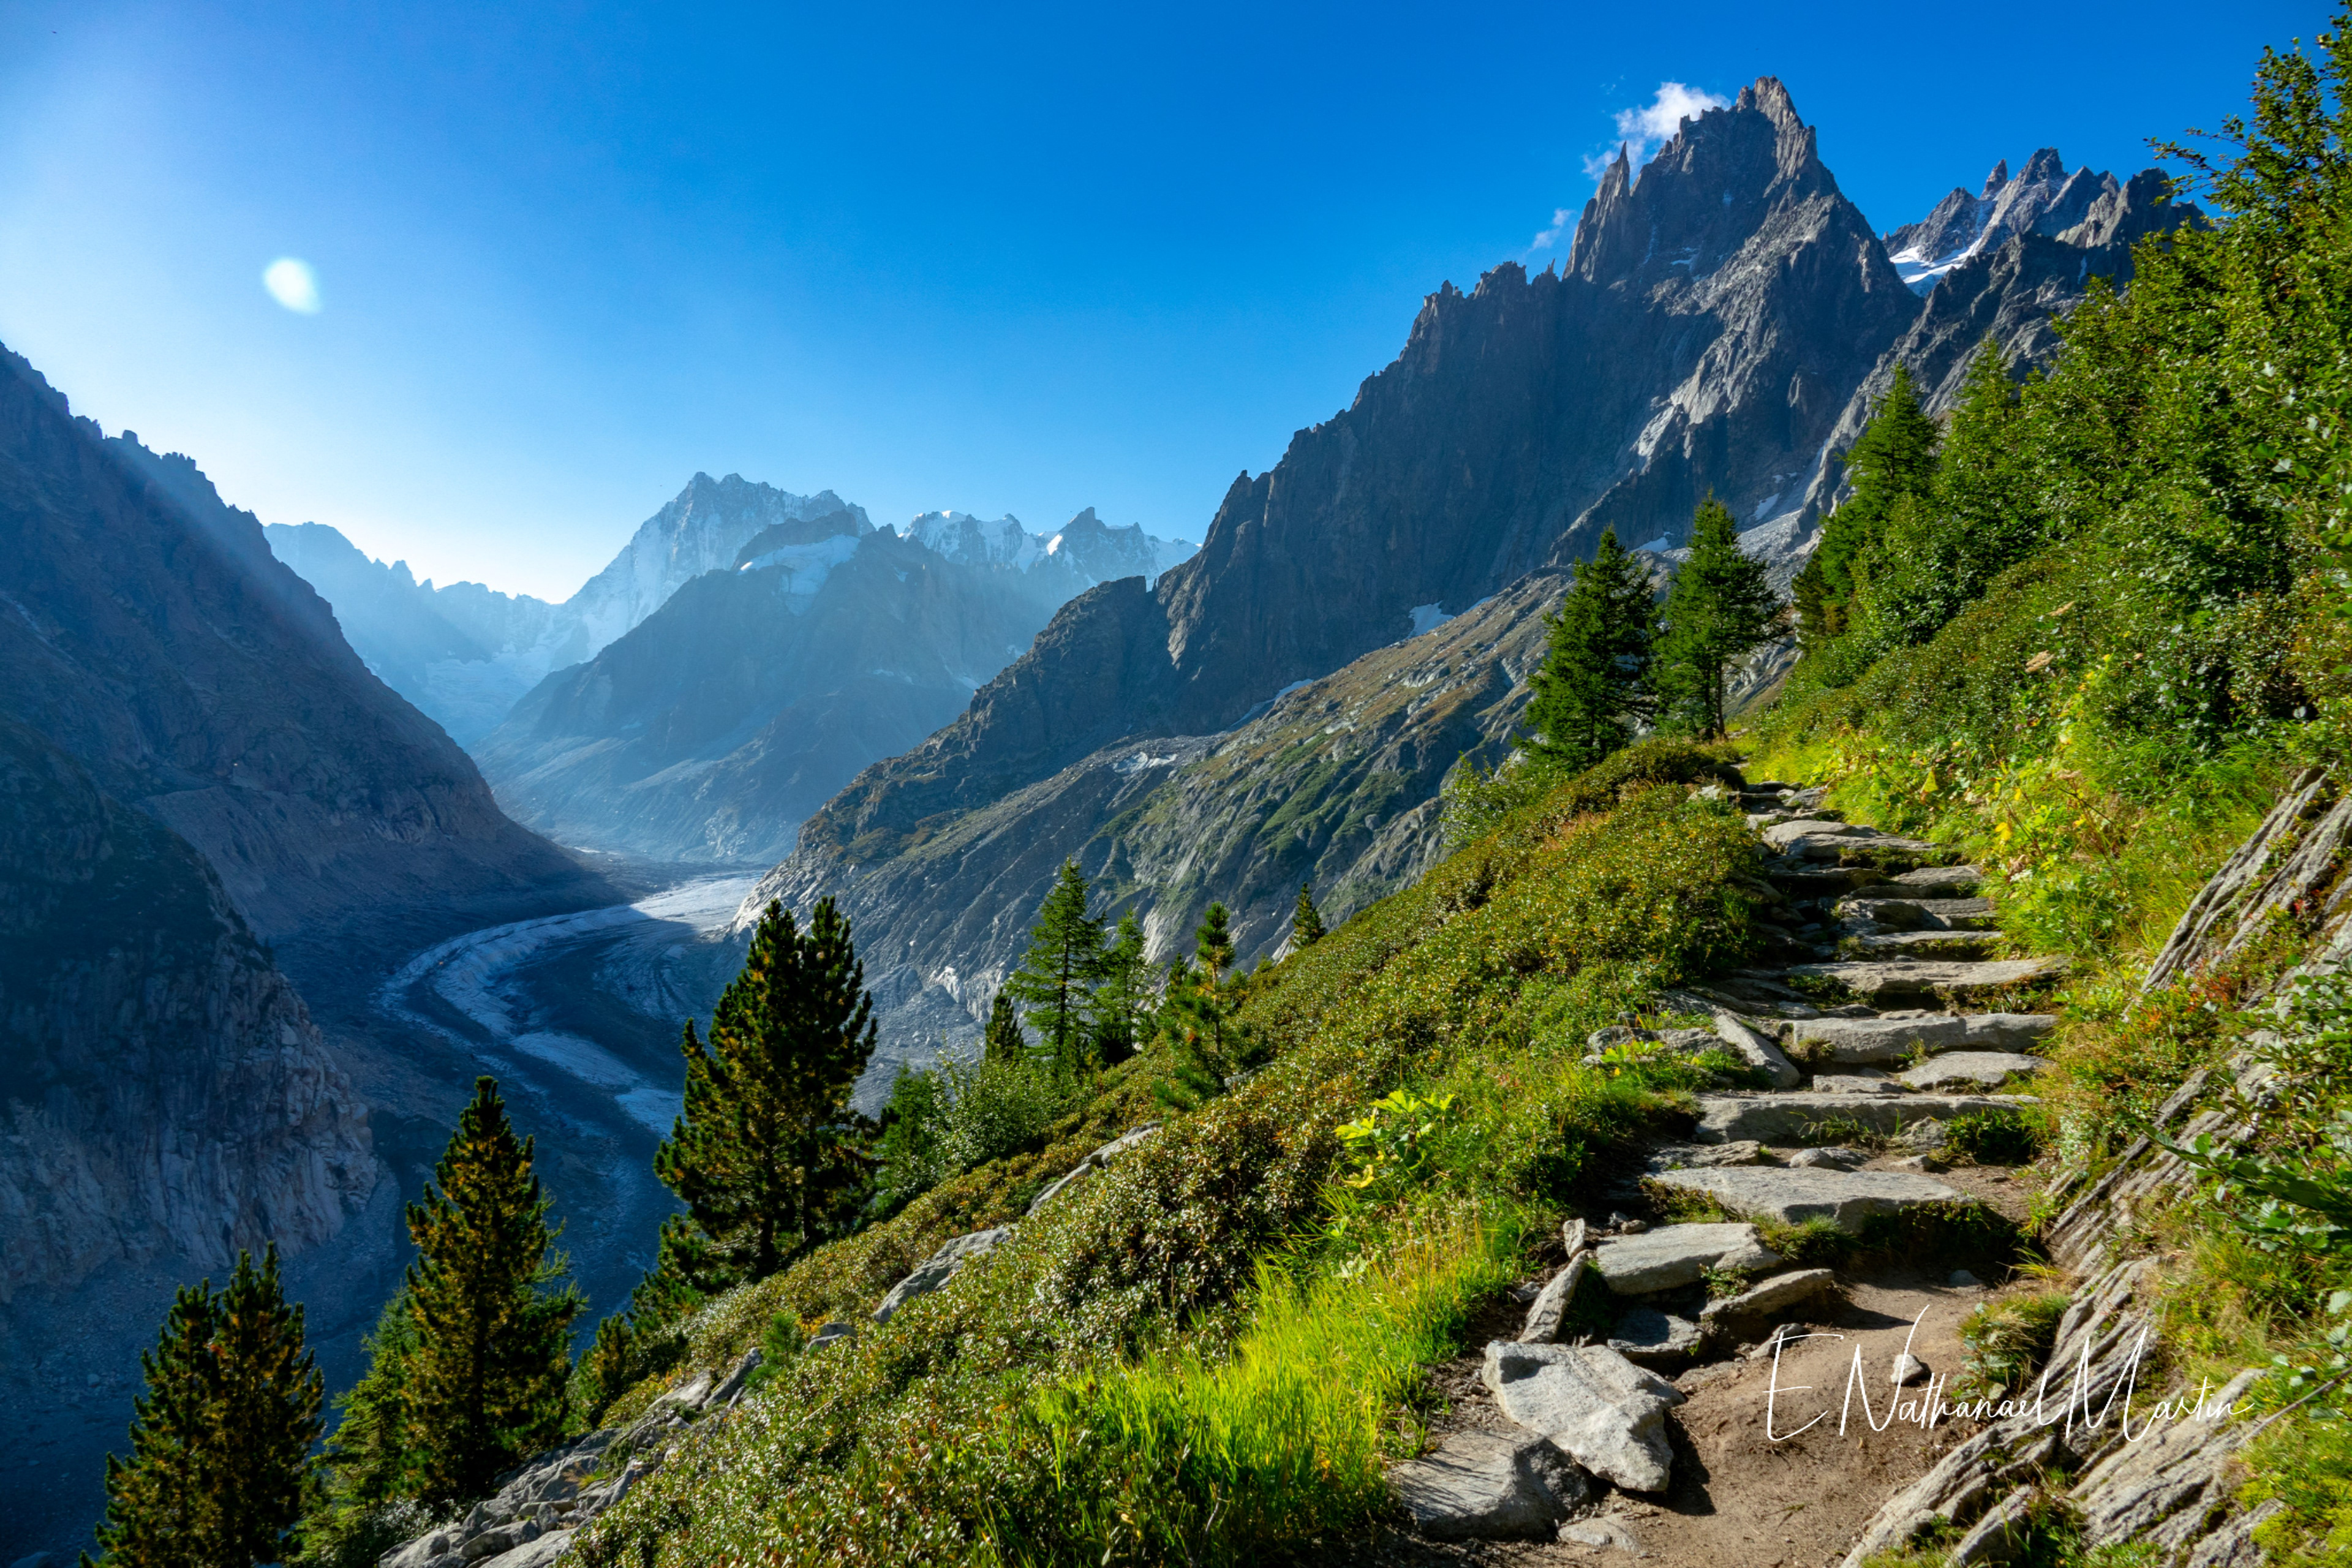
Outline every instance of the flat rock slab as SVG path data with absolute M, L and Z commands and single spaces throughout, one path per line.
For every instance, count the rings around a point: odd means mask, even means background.
M 1824 1122 L 1857 1122 L 1869 1131 L 1891 1134 L 1921 1121 L 1948 1121 L 1964 1114 L 2016 1109 L 2021 1098 L 1912 1092 L 1890 1095 L 1796 1091 L 1751 1095 L 1704 1095 L 1697 1098 L 1700 1114 L 1695 1138 L 1701 1142 L 1751 1141 L 1780 1146 L 1811 1145 L 1821 1142 L 1809 1131 Z
M 1775 1266 L 1780 1259 L 1764 1245 L 1754 1225 L 1743 1223 L 1669 1225 L 1636 1235 L 1601 1240 L 1595 1251 L 1594 1262 L 1612 1290 L 1618 1295 L 1647 1294 L 1697 1283 L 1706 1268 L 1757 1270 Z M 1669 1173 L 1662 1180 L 1685 1173 Z
M 1792 1226 L 1826 1218 L 1849 1234 L 1858 1233 L 1864 1219 L 1927 1205 L 1958 1203 L 1963 1194 L 1926 1175 L 1884 1171 L 1841 1172 L 1820 1169 L 1791 1169 L 1759 1166 L 1670 1173 L 1655 1179 L 1662 1184 L 1711 1195 L 1727 1209 L 1758 1219 Z
M 1438 1540 L 1501 1539 L 1549 1539 L 1561 1521 L 1591 1495 L 1591 1481 L 1570 1458 L 1549 1438 L 1538 1434 L 1467 1430 L 1450 1435 L 1431 1454 L 1390 1468 L 1390 1484 L 1422 1534 Z
M 1793 844 L 1809 837 L 1874 837 L 1878 831 L 1866 826 L 1822 817 L 1801 817 L 1770 825 L 1762 830 L 1761 836 L 1767 845 L 1777 850 L 1786 851 Z
M 1994 1013 L 1958 1016 L 1941 1012 L 1870 1018 L 1816 1018 L 1793 1021 L 1790 1031 L 1791 1046 L 1800 1057 L 1813 1062 L 1854 1065 L 1896 1060 L 1916 1050 L 2015 1050 L 2050 1032 L 2058 1021 L 2052 1015 Z
M 953 1237 L 941 1245 L 929 1259 L 892 1288 L 871 1316 L 876 1323 L 886 1323 L 908 1301 L 942 1288 L 971 1259 L 987 1255 L 1013 1236 L 1013 1226 L 1002 1226 Z
M 1853 894 L 1837 903 L 1832 912 L 1839 918 L 1861 920 L 1895 930 L 1975 931 L 1987 929 L 1994 912 L 1989 899 L 1935 899 L 1900 896 L 1901 889 L 1875 887 Z
M 1947 997 L 1964 1000 L 2010 988 L 2055 980 L 2068 972 L 2068 962 L 2056 956 L 1973 963 L 1954 961 L 1857 960 L 1792 965 L 1785 972 L 1790 977 L 1832 983 L 1873 1005 L 1896 1005 L 1905 1000 Z
M 1911 1087 L 1882 1073 L 1864 1069 L 1856 1072 L 1838 1073 L 1823 1072 L 1815 1075 L 1811 1082 L 1812 1092 L 1851 1095 L 1873 1095 L 1908 1094 Z
M 1627 1490 L 1654 1492 L 1667 1487 L 1673 1457 L 1665 1423 L 1665 1413 L 1685 1397 L 1672 1384 L 1603 1346 L 1528 1345 L 1499 1342 L 1488 1344 L 1481 1376 L 1507 1415 L 1520 1426 L 1549 1437 L 1586 1469 Z
M 1868 933 L 1848 937 L 1842 942 L 1842 950 L 1851 957 L 1864 959 L 1885 957 L 1977 961 L 1985 959 L 2006 941 L 1999 932 L 1928 929 Z
M 2011 1052 L 1961 1050 L 1939 1055 L 1896 1076 L 1899 1080 L 1921 1090 L 1965 1085 L 1994 1089 L 2014 1075 L 2037 1073 L 2049 1066 L 2042 1058 Z
M 1791 1271 L 1765 1279 L 1738 1296 L 1710 1301 L 1702 1310 L 1701 1324 L 1708 1327 L 1721 1321 L 1752 1321 L 1770 1317 L 1812 1300 L 1830 1292 L 1835 1287 L 1834 1272 L 1827 1268 Z
M 1685 1317 L 1647 1306 L 1634 1308 L 1619 1316 L 1607 1345 L 1634 1363 L 1645 1365 L 1678 1365 L 1697 1351 L 1702 1338 L 1700 1323 Z
M 1762 1073 L 1775 1089 L 1794 1088 L 1801 1080 L 1801 1074 L 1766 1031 L 1727 1010 L 1716 1010 L 1713 1015 L 1714 1030 L 1723 1046 L 1751 1069 Z
M 570 1545 L 573 1532 L 570 1528 L 548 1531 L 530 1542 L 483 1561 L 481 1568 L 541 1568 L 563 1554 Z

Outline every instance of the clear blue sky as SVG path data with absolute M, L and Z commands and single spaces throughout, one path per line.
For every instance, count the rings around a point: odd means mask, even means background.
M 1295 429 L 1330 416 L 1399 349 L 1423 294 L 1508 259 L 1548 260 L 1529 241 L 1592 190 L 1584 165 L 1664 80 L 1726 96 L 1762 73 L 1784 79 L 1842 184 L 1882 230 L 2044 143 L 2095 167 L 2145 167 L 2145 142 L 2240 107 L 2261 46 L 2317 30 L 2319 4 L 1797 5 L 1076 7 L 327 4 L 0 0 L 0 334 L 103 425 L 195 456 L 229 498 L 272 521 L 322 521 L 432 576 L 563 596 L 697 469 L 844 494 L 886 522 L 940 506 L 1054 525 L 1080 508 L 1197 540 L 1234 474 L 1271 465 Z M 264 291 L 262 270 L 284 256 L 312 264 L 321 309 L 298 314 Z

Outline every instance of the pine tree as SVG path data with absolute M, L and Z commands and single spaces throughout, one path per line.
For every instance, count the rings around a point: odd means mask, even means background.
M 1528 749 L 1538 755 L 1580 771 L 1631 742 L 1634 724 L 1653 710 L 1646 685 L 1656 619 L 1654 594 L 1647 575 L 1634 557 L 1620 545 L 1612 528 L 1602 531 L 1592 558 L 1578 569 L 1571 589 L 1549 621 L 1546 659 L 1531 678 L 1533 691 L 1524 721 L 1533 734 Z
M 109 1563 L 129 1568 L 238 1568 L 283 1559 L 312 1489 L 311 1447 L 321 1430 L 323 1380 L 303 1342 L 303 1310 L 284 1300 L 274 1244 L 257 1270 L 243 1252 L 227 1287 L 215 1294 L 208 1281 L 177 1290 L 154 1351 L 141 1355 L 147 1390 L 137 1401 L 130 1461 L 107 1457 L 107 1517 L 96 1531 Z
M 1302 950 L 1319 941 L 1327 932 L 1319 911 L 1311 898 L 1309 885 L 1302 883 L 1294 910 L 1292 931 L 1292 946 L 1294 951 Z
M 706 1245 L 695 1258 L 698 1289 L 766 1276 L 848 1223 L 870 1162 L 874 1123 L 850 1108 L 850 1096 L 874 1049 L 877 1031 L 847 921 L 828 897 L 816 904 L 804 934 L 790 911 L 772 900 L 758 923 L 744 963 L 714 1008 L 707 1048 L 688 1019 L 680 1046 L 687 1063 L 684 1110 L 655 1157 L 656 1173 L 681 1199 Z
M 1221 902 L 1212 901 L 1195 932 L 1196 959 L 1204 971 L 1211 984 L 1214 985 L 1234 962 L 1235 949 L 1230 928 L 1230 913 Z
M 532 1169 L 535 1141 L 515 1135 L 493 1078 L 482 1077 L 420 1202 L 408 1206 L 405 1219 L 418 1255 L 406 1272 L 406 1289 L 417 1335 L 408 1359 L 406 1402 L 420 1496 L 437 1503 L 486 1496 L 499 1474 L 562 1436 L 567 1413 L 569 1331 L 584 1300 L 572 1288 L 550 1289 L 565 1272 L 546 1217 L 551 1205 Z
M 1907 368 L 1898 363 L 1891 388 L 1864 432 L 1845 455 L 1845 470 L 1854 493 L 1825 521 L 1817 550 L 1793 584 L 1801 642 L 1809 652 L 1819 650 L 1848 628 L 1856 563 L 1878 540 L 1890 515 L 1903 497 L 1928 495 L 1937 467 L 1937 428 L 1920 405 Z
M 1664 612 L 1665 626 L 1657 654 L 1659 685 L 1669 704 L 1665 718 L 1674 728 L 1710 738 L 1724 734 L 1727 721 L 1725 679 L 1731 664 L 1780 635 L 1786 614 L 1769 587 L 1764 565 L 1739 550 L 1734 521 L 1725 506 L 1711 497 L 1695 513 L 1688 556 L 1673 581 Z
M 1134 1056 L 1148 1030 L 1151 998 L 1143 931 L 1131 910 L 1123 914 L 1101 956 L 1094 1005 L 1096 1051 L 1102 1066 L 1113 1066 Z
M 1011 1064 L 1027 1060 L 1028 1047 L 1013 998 L 1008 990 L 1000 989 L 992 1001 L 983 1040 L 983 1061 L 992 1064 Z
M 1093 988 L 1100 978 L 1105 939 L 1101 922 L 1088 912 L 1089 889 L 1075 860 L 1065 860 L 1043 904 L 1022 964 L 1005 984 L 1016 1002 L 1027 1007 L 1027 1021 L 1042 1036 L 1044 1052 L 1059 1078 L 1073 1079 L 1085 1064 Z

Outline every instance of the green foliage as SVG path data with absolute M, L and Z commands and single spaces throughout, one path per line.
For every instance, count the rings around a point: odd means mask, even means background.
M 1433 1152 L 1425 1141 L 1437 1131 L 1454 1103 L 1451 1094 L 1424 1099 L 1401 1088 L 1373 1102 L 1359 1120 L 1339 1125 L 1335 1131 L 1354 1169 L 1340 1181 L 1360 1192 L 1369 1189 L 1402 1190 L 1421 1175 Z
M 970 1066 L 949 1062 L 924 1072 L 901 1072 L 885 1117 L 877 1206 L 891 1213 L 919 1194 L 982 1164 L 1040 1146 L 1049 1128 L 1071 1110 L 1081 1092 L 1055 1074 L 1049 1064 L 1024 1058 L 1009 1061 L 990 1059 Z
M 1522 722 L 1530 733 L 1527 749 L 1547 761 L 1580 771 L 1629 743 L 1636 723 L 1654 710 L 1647 681 L 1657 615 L 1653 589 L 1640 563 L 1620 545 L 1613 529 L 1603 529 L 1591 559 L 1578 568 L 1570 591 L 1548 622 L 1549 638 L 1545 660 L 1530 677 L 1532 691 Z
M 1998 1299 L 1979 1306 L 1963 1320 L 1958 1332 L 1967 1356 L 1954 1384 L 1956 1400 L 1995 1399 L 2030 1388 L 2054 1347 L 2058 1328 L 2072 1299 L 2063 1291 L 2043 1291 Z
M 1724 735 L 1727 722 L 1726 679 L 1732 665 L 1780 635 L 1786 613 L 1767 581 L 1765 565 L 1739 550 L 1734 521 L 1727 508 L 1710 497 L 1695 513 L 1687 558 L 1675 574 L 1663 610 L 1664 630 L 1656 644 L 1654 674 L 1662 728 L 1710 739 Z
M 1222 902 L 1213 901 L 1204 912 L 1203 919 L 1195 931 L 1195 961 L 1211 984 L 1215 984 L 1234 962 L 1234 943 L 1230 929 L 1230 913 Z
M 1101 921 L 1089 912 L 1089 887 L 1075 860 L 1065 860 L 1042 906 L 1024 957 L 1004 986 L 1015 1002 L 1027 1007 L 1027 1022 L 1040 1033 L 1045 1056 L 1062 1078 L 1074 1080 L 1087 1066 L 1090 1013 L 1094 986 L 1101 977 L 1106 941 Z
M 407 1206 L 405 1220 L 418 1255 L 406 1272 L 406 1295 L 416 1334 L 404 1354 L 405 1421 L 419 1496 L 436 1503 L 486 1496 L 498 1475 L 562 1435 L 566 1422 L 569 1327 L 585 1302 L 573 1289 L 549 1289 L 565 1272 L 546 1217 L 551 1206 L 532 1169 L 534 1140 L 516 1138 L 493 1079 L 483 1077 L 419 1202 Z
M 1963 1113 L 1946 1121 L 1946 1152 L 1976 1163 L 2006 1166 L 2027 1164 L 2038 1157 L 2043 1140 L 2036 1128 L 2016 1110 L 1999 1110 Z
M 2256 1530 L 2255 1540 L 2277 1568 L 2336 1568 L 2352 1558 L 2352 1423 L 2342 1418 L 2313 1419 L 2297 1413 L 2277 1423 L 2250 1444 L 2243 1455 L 2248 1479 L 2240 1493 L 2240 1501 L 2250 1510 L 2275 1500 L 2283 1510 Z
M 1938 431 L 1920 405 L 1906 366 L 1897 364 L 1889 392 L 1875 408 L 1865 430 L 1845 455 L 1845 471 L 1854 493 L 1824 521 L 1819 546 L 1793 585 L 1801 641 L 1809 654 L 1819 653 L 1847 630 L 1860 568 L 1864 569 L 1902 504 L 1927 497 L 1936 474 Z
M 141 1353 L 146 1390 L 136 1401 L 129 1462 L 109 1454 L 106 1470 L 107 1516 L 95 1531 L 108 1563 L 130 1568 L 232 1568 L 281 1561 L 313 1484 L 310 1449 L 321 1430 L 322 1378 L 303 1342 L 303 1309 L 284 1301 L 274 1244 L 258 1269 L 242 1251 L 228 1285 L 215 1293 L 208 1281 L 178 1289 L 153 1351 Z
M 996 1063 L 1010 1063 L 1026 1059 L 1029 1049 L 1013 998 L 1007 991 L 1000 990 L 992 1000 L 983 1039 L 983 1060 Z
M 1318 942 L 1327 933 L 1322 918 L 1312 899 L 1309 885 L 1302 883 L 1294 910 L 1291 939 L 1293 951 L 1301 951 Z
M 1114 1067 L 1134 1056 L 1154 1027 L 1155 998 L 1144 936 L 1132 910 L 1123 913 L 1102 952 L 1098 967 L 1098 980 L 1090 1005 L 1094 1039 L 1094 1059 L 1104 1067 Z
M 850 1095 L 875 1047 L 876 1025 L 847 921 L 829 898 L 818 901 L 804 932 L 781 903 L 772 900 L 755 929 L 745 963 L 713 1010 L 708 1048 L 687 1021 L 681 1047 L 687 1062 L 684 1110 L 656 1155 L 655 1173 L 678 1195 L 709 1247 L 698 1259 L 709 1271 L 697 1285 L 767 1276 L 797 1252 L 853 1226 L 875 1126 L 849 1106 Z
M 385 1532 L 416 1514 L 417 1459 L 408 1423 L 409 1363 L 416 1344 L 416 1321 L 404 1291 L 384 1305 L 373 1332 L 362 1342 L 370 1364 L 362 1378 L 334 1402 L 338 1420 L 323 1457 L 327 1481 L 324 1498 L 305 1517 L 300 1527 L 302 1562 L 341 1568 L 365 1568 L 398 1540 L 376 1543 Z

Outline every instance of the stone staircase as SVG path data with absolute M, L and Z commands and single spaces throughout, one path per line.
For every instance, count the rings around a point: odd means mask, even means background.
M 1842 820 L 1817 789 L 1754 783 L 1737 797 L 1769 851 L 1756 896 L 1766 940 L 1759 963 L 1664 996 L 1667 1010 L 1708 1017 L 1707 1029 L 1615 1026 L 1594 1034 L 1588 1062 L 1720 1049 L 1741 1060 L 1759 1087 L 1701 1093 L 1688 1139 L 1657 1142 L 1618 1176 L 1606 1221 L 1572 1220 L 1563 1234 L 1569 1262 L 1540 1288 L 1517 1337 L 1487 1344 L 1477 1375 L 1493 1407 L 1473 1412 L 1428 1455 L 1394 1468 L 1391 1483 L 1423 1541 L 1546 1540 L 1575 1552 L 1662 1547 L 1657 1527 L 1616 1502 L 1668 1501 L 1663 1519 L 1695 1510 L 1664 1495 L 1683 1486 L 1666 1414 L 1709 1383 L 1717 1368 L 1771 1354 L 1793 1321 L 1827 1323 L 1858 1280 L 1842 1269 L 1796 1267 L 1766 1244 L 1763 1230 L 1822 1222 L 1856 1237 L 1876 1217 L 1973 1199 L 1940 1154 L 1956 1118 L 2025 1107 L 2053 1016 L 2030 1010 L 2033 995 L 2066 973 L 2063 960 L 2008 956 L 1977 868 L 1954 863 L 1940 847 Z M 1665 1224 L 1659 1194 L 1678 1192 L 1712 1203 L 1728 1220 Z M 1566 1334 L 1580 1292 L 1605 1291 L 1607 1331 Z M 1927 1370 L 1906 1355 L 1887 1370 L 1895 1388 L 1926 1383 Z M 1976 1288 L 1974 1277 L 1954 1270 L 1951 1284 Z

